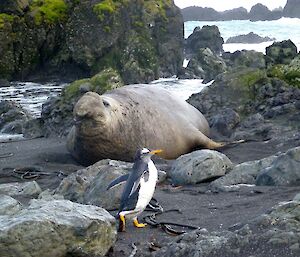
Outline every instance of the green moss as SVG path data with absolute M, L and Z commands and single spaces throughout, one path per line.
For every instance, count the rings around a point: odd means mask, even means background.
M 43 22 L 45 22 L 49 24 L 53 24 L 60 21 L 65 20 L 68 8 L 68 7 L 64 0 L 33 0 L 30 6 L 30 10 L 34 18 L 36 24 L 39 25 Z
M 300 68 L 296 67 L 291 67 L 288 65 L 282 65 L 278 64 L 280 65 L 275 65 L 269 68 L 267 72 L 267 75 L 270 77 L 275 77 L 280 79 L 292 86 L 295 86 L 300 88 Z
M 102 71 L 91 78 L 85 79 L 83 79 L 75 81 L 65 88 L 62 94 L 62 97 L 63 101 L 71 101 L 69 100 L 79 98 L 81 94 L 80 89 L 83 86 L 88 87 L 88 90 L 91 91 L 98 92 L 96 93 L 102 94 L 108 90 L 110 90 L 114 88 L 120 87 L 124 85 L 122 80 L 119 74 L 113 69 L 109 68 Z
M 4 28 L 5 23 L 8 22 L 13 22 L 15 16 L 13 15 L 9 15 L 5 13 L 0 13 L 0 29 Z
M 262 70 L 254 70 L 256 71 L 249 72 L 240 76 L 239 79 L 240 84 L 241 86 L 250 88 L 251 87 L 257 83 L 261 80 L 265 78 L 266 78 L 266 73 Z
M 94 4 L 93 10 L 97 15 L 100 21 L 103 21 L 105 17 L 105 15 L 112 15 L 124 4 L 128 4 L 129 1 L 127 0 L 120 1 L 116 0 L 103 0 L 103 1 L 95 5 Z
M 156 1 L 150 0 L 144 0 L 144 2 L 145 10 L 152 16 L 159 15 L 165 19 L 166 20 L 167 20 L 166 9 L 167 8 L 171 6 L 172 2 L 171 0 L 154 0 Z

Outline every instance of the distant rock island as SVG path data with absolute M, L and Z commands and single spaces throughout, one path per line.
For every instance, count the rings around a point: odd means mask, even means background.
M 278 8 L 271 11 L 265 6 L 259 3 L 253 6 L 249 12 L 243 7 L 233 9 L 220 12 L 217 11 L 212 8 L 206 8 L 194 6 L 188 7 L 181 10 L 185 22 L 186 21 L 191 21 L 195 20 L 204 21 L 215 21 L 238 20 L 249 20 L 253 21 L 264 20 L 275 20 L 279 19 L 283 17 L 300 18 L 300 0 L 288 0 L 284 8 Z
M 252 32 L 249 32 L 251 33 L 236 36 L 232 37 L 229 37 L 226 42 L 227 43 L 239 43 L 256 44 L 264 42 L 273 41 L 277 40 L 274 38 L 266 37 L 262 37 Z

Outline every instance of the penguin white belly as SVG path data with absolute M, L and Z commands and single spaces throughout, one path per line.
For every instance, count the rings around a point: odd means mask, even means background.
M 158 173 L 156 168 L 153 162 L 151 160 L 148 165 L 149 176 L 148 180 L 144 178 L 141 178 L 139 194 L 138 195 L 138 199 L 136 207 L 136 209 L 143 211 L 149 203 L 153 196 L 155 190 L 156 184 L 158 177 Z

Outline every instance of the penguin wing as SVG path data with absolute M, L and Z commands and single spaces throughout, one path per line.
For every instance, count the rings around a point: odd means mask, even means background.
M 136 162 L 133 167 L 129 177 L 127 181 L 122 195 L 121 202 L 120 210 L 124 210 L 126 208 L 130 209 L 131 206 L 133 206 L 135 201 L 137 201 L 140 184 L 141 179 L 144 173 L 148 171 L 148 166 L 146 163 L 142 162 Z
M 116 186 L 122 183 L 126 182 L 129 176 L 129 174 L 124 174 L 126 175 L 123 175 L 119 177 L 114 180 L 107 186 L 106 190 L 108 190 L 115 187 Z

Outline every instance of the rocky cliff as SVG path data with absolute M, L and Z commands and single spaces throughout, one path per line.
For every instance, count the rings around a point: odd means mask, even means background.
M 0 78 L 13 79 L 49 79 L 50 77 L 67 79 L 71 80 L 83 77 L 91 77 L 106 68 L 112 68 L 118 71 L 125 83 L 146 82 L 162 76 L 168 76 L 176 74 L 182 63 L 183 37 L 183 22 L 179 9 L 174 5 L 173 0 L 164 1 L 158 0 L 147 1 L 143 0 L 124 0 L 120 1 L 110 0 L 80 1 L 72 0 L 5 0 L 0 2 Z
M 285 17 L 291 17 L 300 18 L 300 4 L 299 0 L 287 0 L 286 6 L 284 8 L 283 13 Z

